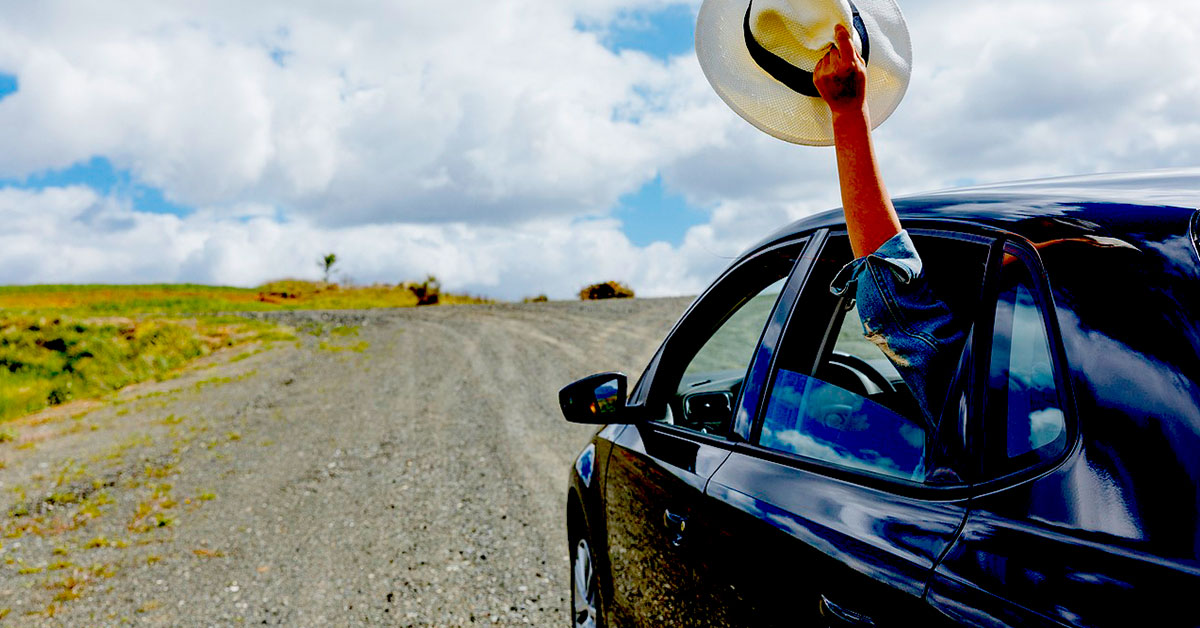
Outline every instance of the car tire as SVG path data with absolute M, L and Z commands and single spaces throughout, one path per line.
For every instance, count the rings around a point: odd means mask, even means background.
M 593 547 L 587 534 L 576 528 L 571 535 L 570 551 L 571 623 L 572 628 L 603 628 L 604 625 L 598 568 Z

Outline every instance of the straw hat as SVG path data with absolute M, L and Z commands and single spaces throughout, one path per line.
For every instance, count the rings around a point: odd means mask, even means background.
M 895 0 L 703 0 L 696 29 L 696 50 L 703 72 L 718 94 L 732 109 L 756 127 L 780 139 L 799 144 L 824 146 L 833 144 L 830 110 L 813 87 L 811 73 L 834 42 L 834 25 L 845 24 L 867 65 L 867 101 L 873 126 L 878 126 L 896 109 L 908 86 L 911 69 L 911 43 L 904 19 Z

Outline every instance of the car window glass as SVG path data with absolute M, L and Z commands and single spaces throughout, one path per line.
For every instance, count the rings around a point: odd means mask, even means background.
M 765 254 L 733 271 L 713 287 L 681 323 L 681 327 L 668 342 L 663 366 L 654 383 L 658 398 L 665 401 L 659 421 L 718 437 L 725 437 L 731 426 L 735 407 L 743 382 L 764 330 L 795 263 L 801 244 Z
M 827 269 L 813 272 L 784 336 L 761 419 L 757 445 L 849 469 L 912 482 L 957 483 L 961 475 L 945 463 L 946 453 L 933 446 L 936 419 L 925 416 L 905 381 L 881 347 L 867 338 L 851 294 L 839 299 L 829 294 L 829 281 L 851 257 L 848 245 L 834 239 L 820 257 Z M 987 247 L 978 243 L 931 237 L 913 238 L 926 265 L 927 278 L 940 297 L 945 288 L 953 289 L 953 299 L 945 299 L 951 309 L 970 319 L 977 308 L 987 256 Z
M 747 301 L 709 338 L 685 369 L 685 377 L 724 371 L 744 371 L 748 366 L 766 322 L 782 289 L 785 279 L 780 278 Z
M 860 317 L 856 308 L 851 307 L 846 311 L 836 339 L 833 354 L 850 356 L 867 362 L 874 371 L 893 383 L 903 385 L 903 381 L 898 371 L 879 346 L 868 340 L 864 334 Z
M 822 359 L 814 377 L 786 368 L 780 368 L 774 377 L 758 444 L 764 447 L 812 458 L 844 467 L 919 482 L 924 480 L 925 433 L 919 422 L 905 416 L 918 417 L 919 410 L 898 373 L 879 347 L 865 338 L 856 308 L 842 306 L 842 320 L 835 337 L 833 350 Z
M 1066 422 L 1059 398 L 1047 329 L 1027 267 L 1016 256 L 1007 255 L 1001 275 L 1001 291 L 997 302 L 989 374 L 988 401 L 989 442 L 1001 441 L 1003 448 L 993 444 L 988 447 L 1000 472 L 1014 471 L 1027 464 L 1052 457 L 1060 452 L 1066 438 Z
M 827 382 L 785 369 L 779 369 L 774 381 L 759 442 L 763 446 L 851 468 L 919 482 L 924 480 L 925 431 L 919 424 L 863 396 Z

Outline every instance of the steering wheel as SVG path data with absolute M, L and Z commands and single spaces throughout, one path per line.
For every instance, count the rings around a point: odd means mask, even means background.
M 862 377 L 885 392 L 890 393 L 897 392 L 891 381 L 862 358 L 858 356 L 837 351 L 832 351 L 827 366 L 839 367 Z

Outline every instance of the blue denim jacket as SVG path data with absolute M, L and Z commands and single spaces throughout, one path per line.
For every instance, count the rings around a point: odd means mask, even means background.
M 873 253 L 847 264 L 836 276 L 831 286 L 833 294 L 840 296 L 852 289 L 867 340 L 877 345 L 895 366 L 913 393 L 932 430 L 936 426 L 965 337 L 965 330 L 944 302 L 936 297 L 925 278 L 922 262 L 907 231 L 901 231 L 882 245 Z

